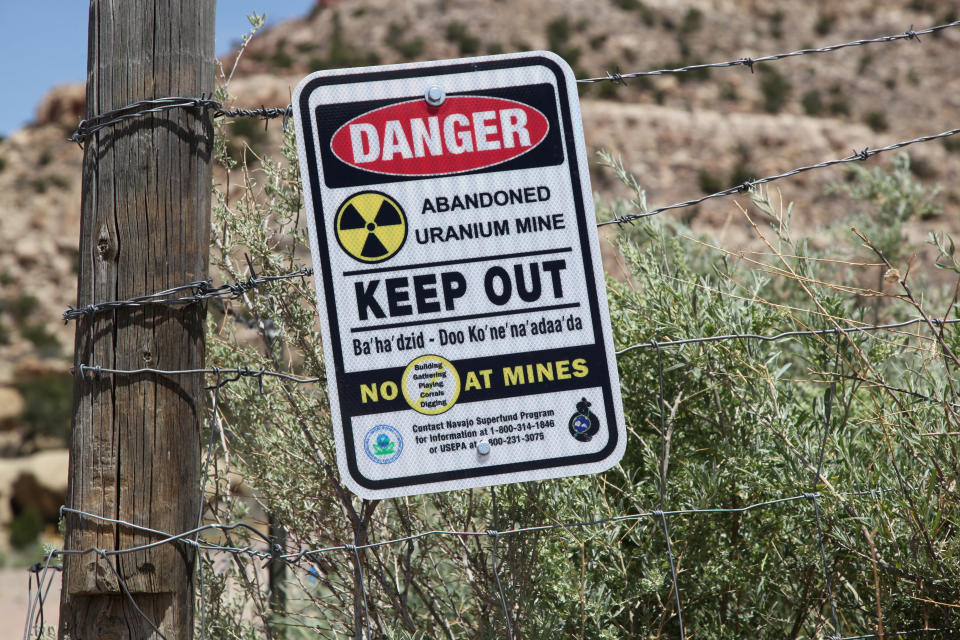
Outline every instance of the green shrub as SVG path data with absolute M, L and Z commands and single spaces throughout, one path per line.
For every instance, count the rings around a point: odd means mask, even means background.
M 264 126 L 264 123 L 254 118 L 236 118 L 230 122 L 230 130 L 232 135 L 246 138 L 251 145 L 258 145 L 264 142 L 268 139 L 268 135 Z
M 10 525 L 9 536 L 10 543 L 14 548 L 22 550 L 34 545 L 38 540 L 39 536 L 43 529 L 43 520 L 41 514 L 35 508 L 28 508 L 16 515 L 15 515 Z
M 457 45 L 461 55 L 468 56 L 473 55 L 479 52 L 481 43 L 479 39 L 471 34 L 468 27 L 465 23 L 455 21 L 447 24 L 445 31 L 445 37 L 447 41 Z
M 946 150 L 951 153 L 960 153 L 960 136 L 954 136 L 941 139 L 941 143 Z
M 619 86 L 612 82 L 602 82 L 597 84 L 595 89 L 597 98 L 604 100 L 616 100 L 620 98 Z
M 814 24 L 813 29 L 816 34 L 822 36 L 826 35 L 832 31 L 836 18 L 832 13 L 819 13 Z
M 552 49 L 561 48 L 565 46 L 573 34 L 573 27 L 568 17 L 562 16 L 549 22 L 546 27 L 546 33 L 548 42 L 548 46 Z
M 404 36 L 408 30 L 402 25 L 392 21 L 388 26 L 386 41 L 388 45 L 392 47 L 406 59 L 412 59 L 418 57 L 423 51 L 425 44 L 423 38 L 417 37 L 405 39 Z
M 357 47 L 344 39 L 341 18 L 339 13 L 334 13 L 332 21 L 332 30 L 328 52 L 326 56 L 316 56 L 309 61 L 310 69 L 319 70 L 371 66 L 379 64 L 380 59 L 376 52 L 364 46 Z
M 580 49 L 571 45 L 570 41 L 575 32 L 578 30 L 578 26 L 571 23 L 565 15 L 549 22 L 546 27 L 546 33 L 548 44 L 548 49 L 556 53 L 566 60 L 571 67 L 576 67 L 580 59 L 582 53 Z
M 32 435 L 41 435 L 58 438 L 65 442 L 69 439 L 73 400 L 73 380 L 71 375 L 58 375 L 37 378 L 19 382 L 14 385 L 23 398 L 25 409 L 21 420 Z
M 844 96 L 840 96 L 831 99 L 828 105 L 828 109 L 832 115 L 850 115 L 850 108 L 848 100 Z
M 735 101 L 739 99 L 739 92 L 736 85 L 728 82 L 720 85 L 719 92 L 720 98 L 729 101 Z
M 286 50 L 286 45 L 285 41 L 280 41 L 277 45 L 273 53 L 269 59 L 272 65 L 280 69 L 286 69 L 291 67 L 294 61 L 291 55 Z
M 823 107 L 820 91 L 816 89 L 812 89 L 805 92 L 801 98 L 801 103 L 805 113 L 809 116 L 817 116 L 821 114 Z
M 246 157 L 247 162 L 252 162 L 265 151 L 269 138 L 264 122 L 254 118 L 236 118 L 229 121 L 227 125 L 231 134 L 230 139 L 226 141 L 226 153 L 234 162 L 239 163 L 244 162 L 244 142 L 255 155 Z
M 859 214 L 858 225 L 892 262 L 896 262 L 910 251 L 903 234 L 905 223 L 916 217 L 927 219 L 938 216 L 942 210 L 936 199 L 940 188 L 929 189 L 915 180 L 910 156 L 905 152 L 899 152 L 893 159 L 889 170 L 882 167 L 871 169 L 858 165 L 851 165 L 847 170 L 848 181 L 832 185 L 829 191 L 847 193 L 853 200 L 867 204 L 867 208 Z
M 645 25 L 649 27 L 655 25 L 657 17 L 657 13 L 652 9 L 648 7 L 640 0 L 612 0 L 614 5 L 626 11 L 635 11 L 639 13 L 641 18 Z
M 685 13 L 682 23 L 681 21 L 680 32 L 683 34 L 691 34 L 701 29 L 703 22 L 703 14 L 701 10 L 695 7 L 690 9 Z
M 760 88 L 763 95 L 763 109 L 769 113 L 778 113 L 785 105 L 790 95 L 792 89 L 792 85 L 788 79 L 771 67 L 762 65 L 759 69 L 759 78 Z
M 517 638 L 616 639 L 681 636 L 664 533 L 668 526 L 686 632 L 699 638 L 781 638 L 845 637 L 910 629 L 952 627 L 960 591 L 960 547 L 956 543 L 960 454 L 942 438 L 923 435 L 954 431 L 952 362 L 946 363 L 944 345 L 958 343 L 954 326 L 883 333 L 856 332 L 834 335 L 832 328 L 857 326 L 878 310 L 886 321 L 920 313 L 904 298 L 881 299 L 862 291 L 864 270 L 863 243 L 842 224 L 816 233 L 829 244 L 792 236 L 790 204 L 774 204 L 769 193 L 759 188 L 738 200 L 762 233 L 729 243 L 693 232 L 671 213 L 619 228 L 618 244 L 630 281 L 605 286 L 615 348 L 656 343 L 618 356 L 628 448 L 621 463 L 603 474 L 376 501 L 362 501 L 347 492 L 337 471 L 327 385 L 289 385 L 273 380 L 240 380 L 223 387 L 217 395 L 231 466 L 215 464 L 210 505 L 221 522 L 236 521 L 245 515 L 240 501 L 224 491 L 238 478 L 289 533 L 292 549 L 333 549 L 303 557 L 288 583 L 298 597 L 275 615 L 251 615 L 266 599 L 259 585 L 245 579 L 263 563 L 240 554 L 227 565 L 204 559 L 206 624 L 211 638 L 278 636 L 299 626 L 328 637 L 359 637 L 368 612 L 376 638 L 505 638 L 504 608 Z M 294 137 L 284 138 L 284 162 L 264 162 L 270 191 L 229 208 L 221 191 L 214 200 L 211 262 L 233 278 L 237 255 L 248 253 L 267 275 L 302 265 L 303 235 Z M 319 376 L 325 372 L 313 295 L 309 288 L 286 284 L 235 303 L 244 315 L 271 322 L 274 350 L 244 336 L 245 330 L 212 318 L 208 324 L 208 362 L 221 366 L 284 367 Z M 894 174 L 853 175 L 847 185 L 871 197 L 857 202 L 883 223 L 878 207 L 909 205 L 916 199 L 913 176 L 900 164 Z M 598 202 L 600 217 L 646 212 L 645 195 L 633 177 L 606 158 L 631 194 L 631 202 Z M 809 328 L 825 333 L 770 342 L 744 339 L 665 346 L 665 341 L 736 333 L 767 335 Z M 929 315 L 943 313 L 951 294 L 922 291 Z M 836 629 L 830 618 L 824 564 L 841 615 Z M 250 532 L 231 531 L 233 546 L 257 545 Z M 751 157 L 739 148 L 734 158 L 745 174 Z M 484 534 L 491 529 L 524 529 L 508 536 Z M 438 530 L 472 535 L 417 535 Z M 711 507 L 710 513 L 669 513 Z M 561 526 L 597 520 L 592 526 Z
M 570 39 L 573 31 L 572 25 L 568 17 L 562 16 L 549 22 L 546 27 L 546 31 L 548 46 L 551 50 L 565 47 Z
M 24 322 L 39 306 L 39 301 L 34 295 L 27 293 L 23 293 L 13 298 L 4 301 L 3 307 L 10 312 L 16 321 L 20 323 Z
M 39 356 L 46 357 L 53 357 L 58 356 L 61 352 L 62 346 L 58 338 L 47 330 L 42 324 L 26 324 L 20 327 L 20 333 L 22 337 L 32 343 Z
M 881 111 L 873 110 L 864 113 L 863 120 L 874 132 L 882 132 L 888 130 L 889 126 L 885 113 Z
M 27 185 L 37 194 L 42 194 L 46 193 L 48 186 L 48 182 L 43 176 L 35 176 L 27 179 Z
M 47 180 L 49 184 L 59 189 L 63 190 L 69 187 L 69 180 L 65 177 L 59 174 L 53 173 L 47 176 Z
M 724 187 L 720 178 L 706 169 L 700 169 L 698 173 L 698 182 L 700 190 L 705 194 L 715 193 L 721 191 Z
M 912 157 L 909 164 L 910 172 L 919 179 L 924 180 L 931 180 L 937 178 L 940 172 L 937 165 L 925 157 Z
M 781 9 L 777 9 L 770 15 L 770 36 L 776 39 L 781 39 L 783 36 L 783 25 L 785 18 L 785 14 Z
M 752 169 L 744 162 L 740 161 L 734 165 L 731 171 L 728 187 L 738 186 L 757 178 L 758 176 L 757 172 Z
M 728 188 L 741 185 L 748 181 L 751 181 L 757 177 L 757 173 L 748 166 L 743 160 L 737 162 L 731 170 L 729 178 L 725 181 L 720 177 L 705 169 L 701 169 L 698 173 L 698 184 L 701 191 L 705 194 L 715 193 Z

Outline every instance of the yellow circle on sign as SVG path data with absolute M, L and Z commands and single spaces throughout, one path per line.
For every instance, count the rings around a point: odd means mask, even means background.
M 438 355 L 424 355 L 415 359 L 408 364 L 403 373 L 401 384 L 404 397 L 411 408 L 422 414 L 435 415 L 443 413 L 455 405 L 460 393 L 461 383 L 459 375 L 452 363 Z
M 335 219 L 335 229 L 338 242 L 343 250 L 356 260 L 367 263 L 381 262 L 393 256 L 404 244 L 407 234 L 407 219 L 400 205 L 391 197 L 380 192 L 368 191 L 354 194 L 341 204 Z

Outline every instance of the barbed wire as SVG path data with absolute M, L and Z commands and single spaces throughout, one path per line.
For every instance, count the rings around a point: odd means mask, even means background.
M 230 368 L 215 367 L 177 370 L 169 370 L 153 368 L 121 369 L 83 363 L 79 363 L 69 368 L 70 373 L 82 376 L 121 375 L 139 375 L 150 374 L 174 376 L 179 375 L 196 375 L 200 374 L 217 376 L 217 383 L 207 388 L 218 388 L 242 378 L 254 378 L 260 382 L 262 392 L 262 378 L 267 377 L 278 378 L 290 382 L 308 384 L 326 381 L 325 377 L 305 377 L 248 365 Z M 655 349 L 725 341 L 753 340 L 767 342 L 806 336 L 818 336 L 891 330 L 917 324 L 926 324 L 927 318 L 912 318 L 901 322 L 851 327 L 838 327 L 829 329 L 789 331 L 767 336 L 759 334 L 728 334 L 661 341 L 653 340 L 649 342 L 635 344 L 615 351 L 615 355 L 620 356 L 635 350 L 646 349 Z M 935 326 L 953 325 L 960 322 L 960 318 L 929 318 L 930 323 Z M 912 395 L 919 395 L 907 390 L 901 390 Z
M 595 519 L 526 526 L 506 529 L 464 530 L 434 529 L 394 538 L 361 544 L 345 543 L 290 553 L 278 553 L 271 538 L 247 522 L 211 523 L 199 526 L 177 534 L 169 533 L 121 519 L 113 518 L 64 506 L 60 506 L 60 515 L 73 514 L 83 518 L 104 522 L 163 537 L 160 541 L 123 549 L 101 549 L 94 546 L 79 550 L 54 549 L 45 554 L 44 563 L 56 556 L 94 554 L 104 553 L 108 556 L 117 556 L 140 552 L 165 544 L 179 542 L 203 550 L 243 554 L 262 559 L 275 557 L 294 564 L 310 557 L 338 551 L 368 550 L 403 544 L 434 536 L 482 537 L 508 536 L 592 527 L 664 516 L 717 515 L 743 514 L 767 507 L 805 500 L 831 498 L 869 497 L 877 501 L 892 493 L 904 494 L 904 489 L 897 487 L 872 487 L 840 492 L 832 496 L 816 491 L 765 500 L 738 507 L 720 507 L 657 509 Z M 203 540 L 193 540 L 197 534 L 210 531 L 231 532 L 239 529 L 246 531 L 262 541 L 268 550 L 254 548 L 223 545 Z M 28 568 L 29 574 L 49 570 L 62 571 L 62 566 L 37 563 Z M 932 488 L 955 497 L 957 493 L 946 489 L 943 483 L 936 483 Z M 911 491 L 926 491 L 931 487 L 906 487 Z
M 815 478 L 813 490 L 800 494 L 766 500 L 739 507 L 719 507 L 664 509 L 666 479 L 662 476 L 659 508 L 635 513 L 590 520 L 572 521 L 512 528 L 501 530 L 495 519 L 494 528 L 483 530 L 428 530 L 401 537 L 364 543 L 354 542 L 288 552 L 250 524 L 239 522 L 227 524 L 217 523 L 201 525 L 178 534 L 170 534 L 122 520 L 66 507 L 61 507 L 61 516 L 69 514 L 128 527 L 158 536 L 159 540 L 123 549 L 102 549 L 95 546 L 76 550 L 57 549 L 46 554 L 43 572 L 36 567 L 38 589 L 36 598 L 32 601 L 27 625 L 29 630 L 30 621 L 39 621 L 42 630 L 42 596 L 39 588 L 48 572 L 58 570 L 51 562 L 55 556 L 94 554 L 108 562 L 111 557 L 143 551 L 178 542 L 194 547 L 199 551 L 243 555 L 269 562 L 279 561 L 292 566 L 332 552 L 349 552 L 356 560 L 365 615 L 367 610 L 360 551 L 402 544 L 431 536 L 492 537 L 494 546 L 493 569 L 497 572 L 496 544 L 500 537 L 548 531 L 600 526 L 657 517 L 662 525 L 671 564 L 672 586 L 681 626 L 682 617 L 676 569 L 673 565 L 667 516 L 679 516 L 744 513 L 777 505 L 802 501 L 812 501 L 817 519 L 817 539 L 833 615 L 835 633 L 839 632 L 836 609 L 829 583 L 824 537 L 819 510 L 819 500 L 867 495 L 877 502 L 894 492 L 916 491 L 917 487 L 889 488 L 875 488 L 824 495 L 816 490 L 818 483 Z M 217 368 L 169 372 L 153 369 L 126 371 L 78 365 L 75 369 L 82 375 L 86 373 L 211 373 L 217 375 L 217 382 L 212 388 L 217 390 L 228 381 L 247 375 L 261 377 L 277 373 L 243 368 L 230 370 Z M 199 538 L 202 532 L 217 531 L 223 534 L 238 529 L 246 531 L 261 543 L 261 547 L 216 544 Z M 773 336 L 749 335 L 722 336 L 726 339 L 782 339 L 804 335 L 835 334 L 838 339 L 845 331 L 837 329 L 783 333 Z M 852 328 L 850 330 L 891 330 L 918 323 L 921 319 L 911 319 L 903 322 Z M 503 587 L 499 585 L 498 594 L 506 617 L 508 632 L 512 632 Z M 659 357 L 662 347 L 689 343 L 689 341 L 677 341 L 634 346 L 656 348 Z M 665 406 L 661 381 L 661 432 L 666 439 Z M 119 574 L 113 571 L 122 591 L 132 602 L 132 597 Z M 278 377 L 298 382 L 309 380 L 281 373 Z M 822 467 L 824 450 L 822 445 L 817 467 L 817 477 Z M 952 321 L 930 320 L 928 326 L 941 326 Z M 829 412 L 825 416 L 824 443 L 828 434 Z M 662 362 L 658 356 L 658 375 L 662 376 Z M 226 373 L 236 373 L 236 378 L 224 379 Z M 144 619 L 159 634 L 153 620 Z M 835 370 L 834 384 L 841 375 Z M 848 640 L 861 637 L 851 635 Z
M 215 116 L 255 117 L 266 120 L 279 117 L 284 117 L 284 127 L 291 114 L 292 106 L 226 110 L 218 101 L 202 98 L 171 97 L 139 101 L 81 122 L 70 139 L 78 143 L 99 129 L 143 115 L 171 109 L 205 107 L 214 109 Z M 902 141 L 875 149 L 865 148 L 848 156 L 799 167 L 774 175 L 747 180 L 740 184 L 696 198 L 637 213 L 628 214 L 597 223 L 599 227 L 615 224 L 622 225 L 673 210 L 697 205 L 708 200 L 746 192 L 758 186 L 810 171 L 866 160 L 877 155 L 916 144 L 949 137 L 960 133 L 960 127 L 943 132 Z M 681 73 L 706 68 L 741 66 L 748 66 L 752 69 L 755 63 L 766 62 L 815 53 L 826 53 L 850 47 L 908 39 L 919 40 L 919 36 L 959 26 L 959 20 L 916 31 L 912 27 L 904 33 L 848 42 L 815 49 L 807 49 L 755 58 L 742 58 L 738 60 L 627 74 L 608 74 L 604 77 L 578 80 L 587 83 L 609 80 L 622 83 L 624 78 Z
M 861 162 L 878 155 L 913 145 L 950 137 L 960 133 L 960 127 L 949 130 L 898 142 L 874 149 L 868 147 L 858 151 L 854 150 L 849 156 L 819 162 L 814 164 L 802 166 L 769 176 L 747 180 L 740 184 L 699 197 L 649 210 L 628 214 L 597 223 L 598 228 L 615 224 L 620 226 L 642 219 L 658 215 L 668 211 L 695 206 L 709 200 L 748 192 L 756 187 L 807 172 L 855 162 Z M 67 310 L 71 313 L 78 310 Z
M 267 276 L 259 276 L 253 273 L 249 278 L 211 288 L 212 280 L 196 281 L 157 292 L 124 300 L 109 301 L 91 304 L 77 308 L 69 307 L 62 315 L 64 322 L 107 311 L 128 307 L 163 306 L 183 306 L 210 299 L 224 297 L 239 298 L 249 291 L 261 285 L 272 282 L 298 278 L 304 278 L 313 274 L 313 268 L 303 267 L 289 273 Z M 191 295 L 170 297 L 184 291 L 191 291 Z
M 132 522 L 61 506 L 61 514 L 72 514 L 80 517 L 121 526 L 145 533 L 162 536 L 161 540 L 121 549 L 101 549 L 94 546 L 76 550 L 56 549 L 48 552 L 44 558 L 69 555 L 104 554 L 108 556 L 120 556 L 145 551 L 166 544 L 178 542 L 201 549 L 243 554 L 262 559 L 276 557 L 288 563 L 295 564 L 307 558 L 338 551 L 368 550 L 398 545 L 434 536 L 475 537 L 513 536 L 532 533 L 585 528 L 665 516 L 718 515 L 742 514 L 764 508 L 799 501 L 830 498 L 830 496 L 817 491 L 764 500 L 739 507 L 723 507 L 656 509 L 596 519 L 527 526 L 506 529 L 464 530 L 434 529 L 396 538 L 359 544 L 344 543 L 289 553 L 277 554 L 271 539 L 252 525 L 244 522 L 224 523 L 210 523 L 174 534 L 136 524 Z M 247 531 L 264 542 L 267 550 L 223 545 L 205 541 L 195 542 L 191 539 L 199 533 L 214 531 L 228 532 L 239 529 Z M 900 488 L 876 488 L 872 489 L 836 493 L 836 497 L 871 497 L 878 500 L 891 493 L 904 493 Z
M 169 376 L 184 375 L 216 375 L 218 380 L 216 384 L 207 388 L 211 389 L 218 388 L 242 378 L 254 378 L 260 382 L 262 392 L 262 381 L 263 377 L 279 378 L 289 382 L 304 384 L 322 382 L 327 379 L 321 376 L 313 377 L 303 377 L 283 372 L 273 371 L 262 368 L 252 368 L 246 365 L 232 368 L 223 368 L 217 367 L 174 370 L 167 370 L 154 368 L 120 369 L 80 363 L 70 367 L 69 371 L 76 375 L 98 377 L 105 374 L 114 375 L 137 375 L 152 374 Z
M 166 97 L 141 100 L 97 115 L 89 119 L 80 120 L 76 130 L 67 139 L 80 144 L 101 129 L 146 115 L 177 109 L 211 109 L 214 117 L 250 117 L 266 121 L 272 119 L 283 118 L 282 126 L 286 130 L 289 119 L 292 115 L 292 106 L 280 107 L 262 107 L 251 109 L 227 109 L 218 101 L 201 96 L 200 98 L 180 97 Z
M 728 334 L 671 340 L 662 342 L 654 340 L 648 342 L 635 344 L 616 350 L 615 354 L 619 356 L 634 350 L 716 342 L 721 341 L 752 340 L 768 342 L 773 342 L 791 338 L 809 336 L 822 336 L 841 333 L 846 334 L 890 330 L 901 328 L 917 324 L 926 324 L 927 318 L 918 317 L 894 323 L 832 328 L 816 330 L 804 330 L 788 331 L 768 336 L 750 333 L 738 334 Z M 938 326 L 950 325 L 960 323 L 960 318 L 929 318 L 932 324 Z
M 925 633 L 923 634 L 936 633 L 946 633 L 951 634 L 956 633 L 960 633 L 960 627 L 947 627 L 943 628 L 939 628 L 915 629 L 904 631 L 876 633 L 852 636 L 836 637 L 828 637 L 824 640 L 866 640 L 876 638 L 881 640 L 893 636 L 904 636 Z
M 181 306 L 218 297 L 238 297 L 264 283 L 311 276 L 314 272 L 312 268 L 303 267 L 291 272 L 272 276 L 254 276 L 212 289 L 208 289 L 210 281 L 197 281 L 155 293 L 123 300 L 91 304 L 80 308 L 69 307 L 62 315 L 65 322 L 105 311 L 126 307 L 139 307 L 153 305 Z M 927 322 L 925 318 L 919 317 L 896 323 L 816 330 L 788 331 L 769 336 L 754 334 L 728 334 L 664 341 L 653 341 L 631 345 L 615 351 L 617 356 L 639 349 L 745 339 L 771 342 L 801 336 L 827 335 L 838 332 L 847 333 L 866 332 L 894 329 Z M 938 326 L 960 323 L 960 318 L 948 319 L 933 318 L 929 321 Z M 77 365 L 83 369 L 98 370 L 103 373 L 120 373 L 120 370 L 109 370 L 89 365 Z M 164 297 L 185 290 L 195 291 L 192 295 L 169 298 Z M 202 370 L 206 373 L 236 373 L 238 370 L 214 369 Z M 158 370 L 137 369 L 137 373 L 159 373 Z M 197 373 L 199 370 L 188 370 L 181 373 Z M 316 378 L 308 380 L 316 383 Z
M 912 24 L 909 29 L 900 34 L 887 35 L 874 38 L 858 40 L 816 48 L 806 48 L 794 51 L 757 57 L 744 57 L 729 61 L 689 65 L 681 67 L 628 73 L 608 72 L 605 76 L 577 79 L 578 83 L 588 84 L 608 81 L 617 84 L 625 84 L 625 80 L 642 77 L 678 74 L 708 69 L 744 66 L 749 68 L 752 74 L 755 64 L 814 54 L 828 53 L 847 48 L 879 43 L 886 43 L 902 40 L 920 40 L 920 36 L 960 26 L 960 20 L 914 31 Z
M 282 118 L 284 131 L 292 114 L 292 106 L 226 109 L 221 102 L 202 96 L 198 98 L 184 97 L 166 97 L 140 100 L 80 121 L 77 128 L 68 139 L 79 144 L 101 129 L 146 115 L 177 109 L 212 109 L 214 117 L 250 117 L 266 121 L 271 119 Z M 577 83 L 586 84 L 609 81 L 618 84 L 625 84 L 625 80 L 641 77 L 679 74 L 713 68 L 748 67 L 752 73 L 755 64 L 807 55 L 829 53 L 847 48 L 879 43 L 888 43 L 906 39 L 919 41 L 921 36 L 960 26 L 960 21 L 954 21 L 914 31 L 913 26 L 902 33 L 886 35 L 869 39 L 863 39 L 815 48 L 809 48 L 757 57 L 742 57 L 734 60 L 712 63 L 690 65 L 674 68 L 629 73 L 607 72 L 605 76 L 577 79 Z
M 960 128 L 955 128 L 941 133 L 929 135 L 895 143 L 876 149 L 865 148 L 859 152 L 855 150 L 851 155 L 843 158 L 824 161 L 814 164 L 800 167 L 777 174 L 757 179 L 752 179 L 735 186 L 697 198 L 665 206 L 635 214 L 628 214 L 598 223 L 598 227 L 614 224 L 621 225 L 652 216 L 671 210 L 693 206 L 708 200 L 735 194 L 748 192 L 755 187 L 806 172 L 849 163 L 863 161 L 874 156 L 911 145 L 949 137 L 960 133 Z
M 495 541 L 500 537 L 561 530 L 571 530 L 648 519 L 658 519 L 662 522 L 668 516 L 717 515 L 735 515 L 790 503 L 828 499 L 868 496 L 877 501 L 892 493 L 905 493 L 903 488 L 872 488 L 835 493 L 830 495 L 816 491 L 759 501 L 744 506 L 665 509 L 654 509 L 611 517 L 500 529 L 496 527 L 484 530 L 458 530 L 434 529 L 400 537 L 360 544 L 345 543 L 318 548 L 303 549 L 296 552 L 286 552 L 268 536 L 249 523 L 243 522 L 206 524 L 175 534 L 165 532 L 128 521 L 62 506 L 60 510 L 61 519 L 65 514 L 111 524 L 162 537 L 155 541 L 121 549 L 104 549 L 93 546 L 78 550 L 56 549 L 47 552 L 42 561 L 27 569 L 34 576 L 38 585 L 47 585 L 31 597 L 24 638 L 29 638 L 29 629 L 39 623 L 42 632 L 42 607 L 51 583 L 48 573 L 62 571 L 62 565 L 51 564 L 54 557 L 95 554 L 112 566 L 108 558 L 146 551 L 166 544 L 181 543 L 202 551 L 242 555 L 261 560 L 279 560 L 290 566 L 297 566 L 318 556 L 335 552 L 357 554 L 361 551 L 399 545 L 433 536 L 488 537 Z M 241 529 L 262 542 L 263 548 L 222 545 L 200 539 L 199 534 L 207 532 L 227 533 Z M 826 636 L 826 640 L 862 640 L 879 636 L 868 634 L 857 636 Z M 927 631 L 953 631 L 953 628 L 888 632 L 884 635 L 905 635 Z M 123 593 L 129 595 L 122 576 L 114 574 Z M 930 487 L 909 487 L 909 490 L 926 490 Z M 148 623 L 156 630 L 156 626 L 147 618 Z
M 951 406 L 951 407 L 960 408 L 960 402 L 953 402 L 942 398 L 938 398 L 912 390 L 886 383 L 885 381 L 868 378 L 852 374 L 844 374 L 842 373 L 838 376 L 845 379 L 863 383 L 869 387 L 876 387 L 885 389 L 894 393 L 903 394 L 918 399 L 934 403 L 938 403 Z

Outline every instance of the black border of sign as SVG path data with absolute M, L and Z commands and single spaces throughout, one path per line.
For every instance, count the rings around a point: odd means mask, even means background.
M 338 392 L 343 387 L 339 383 L 345 374 L 339 337 L 340 333 L 336 315 L 329 312 L 336 307 L 322 205 L 320 177 L 309 103 L 312 92 L 317 87 L 366 81 L 389 80 L 521 67 L 544 66 L 552 72 L 557 81 L 558 99 L 576 208 L 576 215 L 596 344 L 600 352 L 606 354 L 593 266 L 593 257 L 587 232 L 581 179 L 565 75 L 556 62 L 544 56 L 534 56 L 415 68 L 318 77 L 304 85 L 299 95 L 299 108 L 305 155 L 308 165 L 317 240 L 322 267 L 320 274 L 323 279 L 328 321 L 331 329 L 331 347 L 334 353 L 334 367 L 338 382 Z M 608 429 L 608 444 L 596 453 L 432 473 L 381 480 L 369 480 L 358 471 L 350 417 L 342 414 L 343 398 L 339 398 L 345 455 L 351 477 L 358 485 L 371 490 L 384 490 L 502 474 L 592 463 L 604 460 L 616 449 L 619 435 L 609 373 L 610 362 L 605 362 L 607 367 L 602 393 L 604 399 Z

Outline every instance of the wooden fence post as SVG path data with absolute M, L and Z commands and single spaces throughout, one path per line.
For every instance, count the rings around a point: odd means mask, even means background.
M 207 109 L 175 109 L 131 119 L 102 129 L 87 140 L 84 149 L 78 305 L 128 298 L 207 278 L 212 141 L 212 115 Z M 199 505 L 199 432 L 205 405 L 203 375 L 95 375 L 76 375 L 67 507 L 163 532 L 182 532 L 195 527 Z M 89 117 L 144 99 L 172 96 L 197 97 L 213 93 L 215 0 L 91 0 L 90 7 L 86 113 Z M 65 556 L 59 634 L 63 639 L 160 638 L 153 625 L 169 640 L 192 637 L 196 552 L 180 541 L 140 552 L 106 557 L 93 553 Z M 205 306 L 195 304 L 184 307 L 126 307 L 81 318 L 77 325 L 74 363 L 128 370 L 146 367 L 169 370 L 203 368 Z M 104 520 L 67 513 L 65 549 L 120 550 L 161 540 L 163 536 Z

